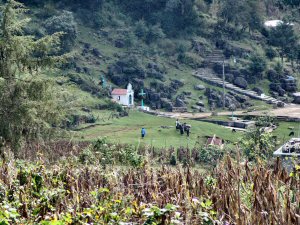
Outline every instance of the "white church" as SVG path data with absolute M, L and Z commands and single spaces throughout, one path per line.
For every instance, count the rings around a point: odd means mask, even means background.
M 114 101 L 115 101 L 120 104 L 124 106 L 130 107 L 134 107 L 134 90 L 132 89 L 132 85 L 129 83 L 127 87 L 127 89 L 114 89 L 111 94 Z

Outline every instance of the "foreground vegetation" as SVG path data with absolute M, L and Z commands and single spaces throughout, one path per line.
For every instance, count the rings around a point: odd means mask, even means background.
M 296 167 L 294 171 L 289 174 L 281 168 L 281 164 L 279 160 L 269 165 L 259 162 L 255 164 L 247 162 L 239 164 L 239 154 L 235 154 L 236 160 L 227 155 L 211 172 L 201 173 L 188 165 L 175 167 L 161 166 L 154 168 L 149 163 L 152 158 L 142 157 L 130 166 L 131 162 L 135 155 L 128 156 L 125 152 L 122 157 L 123 165 L 129 166 L 125 168 L 116 161 L 108 161 L 114 157 L 106 158 L 106 164 L 103 148 L 107 148 L 105 144 L 98 143 L 98 147 L 95 153 L 97 161 L 88 161 L 86 157 L 68 156 L 65 160 L 61 160 L 47 164 L 47 158 L 39 154 L 36 161 L 32 162 L 15 160 L 7 154 L 6 159 L 1 161 L 0 174 L 0 224 L 146 224 L 253 224 L 300 224 L 300 197 L 299 193 L 300 183 L 300 168 Z M 113 163 L 118 163 L 112 167 Z

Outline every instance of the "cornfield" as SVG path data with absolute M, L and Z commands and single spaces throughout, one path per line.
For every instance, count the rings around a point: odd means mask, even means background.
M 205 173 L 200 172 L 195 168 L 178 166 L 172 167 L 163 165 L 158 167 L 150 165 L 150 160 L 146 159 L 141 167 L 137 168 L 126 166 L 108 166 L 104 168 L 97 165 L 80 164 L 71 157 L 52 164 L 47 164 L 43 156 L 36 155 L 38 159 L 34 162 L 14 160 L 11 156 L 0 162 L 0 224 L 146 224 L 189 224 L 256 225 L 300 224 L 300 168 L 296 167 L 289 175 L 281 166 L 279 158 L 271 165 L 267 165 L 262 162 L 251 164 L 247 162 L 242 164 L 227 156 L 213 169 Z

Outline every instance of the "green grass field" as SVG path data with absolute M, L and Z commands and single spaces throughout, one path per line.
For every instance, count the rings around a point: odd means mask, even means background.
M 239 132 L 233 133 L 228 129 L 221 126 L 205 122 L 192 120 L 181 120 L 182 124 L 184 121 L 192 126 L 190 137 L 187 138 L 186 134 L 182 136 L 175 129 L 175 119 L 153 116 L 133 110 L 129 112 L 129 116 L 117 119 L 117 118 L 108 120 L 111 113 L 110 111 L 95 111 L 94 114 L 99 118 L 97 123 L 92 125 L 86 125 L 79 127 L 75 134 L 76 139 L 92 141 L 102 137 L 107 137 L 109 142 L 125 144 L 131 144 L 136 146 L 141 145 L 147 145 L 159 148 L 174 146 L 175 147 L 184 146 L 194 147 L 197 142 L 204 144 L 207 140 L 206 136 L 211 136 L 215 134 L 219 137 L 230 142 L 237 142 L 242 137 L 243 133 Z M 289 134 L 291 131 L 290 127 L 294 127 L 295 135 L 296 137 L 298 135 L 299 123 L 291 122 L 280 122 L 278 128 L 273 133 L 278 138 L 278 145 L 282 144 L 290 139 Z M 147 134 L 145 139 L 140 139 L 140 131 L 143 126 L 147 129 Z M 211 119 L 218 119 L 223 120 L 227 118 L 221 116 L 220 118 L 214 117 Z M 160 126 L 166 126 L 171 128 L 163 128 Z
M 193 147 L 197 141 L 204 144 L 206 140 L 205 136 L 211 136 L 215 134 L 225 140 L 233 142 L 237 141 L 241 137 L 241 133 L 233 134 L 230 130 L 214 124 L 204 122 L 189 120 L 181 120 L 192 126 L 191 133 L 189 138 L 185 135 L 181 136 L 178 131 L 175 130 L 175 119 L 166 118 L 154 116 L 135 111 L 131 111 L 128 117 L 118 119 L 106 120 L 109 116 L 109 112 L 98 111 L 99 117 L 102 121 L 93 126 L 85 128 L 82 126 L 80 131 L 76 132 L 76 137 L 86 140 L 95 140 L 100 137 L 106 137 L 109 141 L 117 143 L 126 143 L 136 145 L 148 145 L 158 147 L 166 147 L 175 146 L 173 147 L 186 146 Z M 145 140 L 141 140 L 140 135 L 141 127 L 146 127 L 147 133 Z M 172 126 L 172 128 L 166 129 L 161 128 L 161 126 Z

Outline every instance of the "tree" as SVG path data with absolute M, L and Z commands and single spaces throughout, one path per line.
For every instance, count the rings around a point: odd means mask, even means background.
M 73 47 L 75 43 L 77 36 L 78 32 L 77 31 L 77 25 L 74 19 L 73 13 L 68 11 L 63 11 L 61 15 L 58 16 L 54 16 L 50 18 L 45 21 L 45 27 L 47 30 L 49 34 L 53 34 L 57 32 L 64 32 L 63 36 L 62 37 L 61 47 L 63 52 L 67 52 L 71 50 Z
M 162 26 L 165 32 L 170 36 L 174 36 L 178 35 L 179 31 L 182 31 L 189 27 L 195 27 L 199 24 L 197 12 L 195 8 L 195 0 L 184 0 L 186 1 L 178 0 L 167 0 L 165 8 L 164 13 L 162 17 Z
M 62 115 L 62 109 L 58 99 L 54 99 L 55 91 L 49 81 L 41 76 L 41 69 L 46 68 L 51 68 L 56 64 L 62 61 L 66 56 L 56 55 L 60 41 L 61 33 L 56 33 L 50 36 L 46 36 L 40 39 L 30 36 L 24 35 L 23 30 L 30 20 L 24 16 L 27 11 L 24 5 L 13 0 L 8 0 L 1 12 L 0 43 L 0 135 L 4 145 L 10 148 L 16 153 L 23 140 L 35 140 L 52 134 L 54 126 L 58 126 Z
M 223 19 L 225 19 L 225 21 L 233 23 L 237 26 L 237 25 L 241 25 L 244 31 L 247 27 L 251 30 L 259 29 L 261 26 L 261 12 L 258 0 L 241 0 L 237 1 L 233 0 L 226 0 L 228 1 L 224 1 L 220 10 L 220 14 Z
M 283 63 L 283 59 L 285 56 L 293 59 L 292 57 L 294 56 L 294 52 L 297 48 L 298 38 L 294 31 L 293 26 L 287 22 L 283 22 L 276 27 L 271 29 L 270 31 L 269 38 L 269 43 L 276 47 L 279 47 L 280 51 L 280 54 L 282 63 Z
M 262 79 L 262 75 L 265 70 L 267 65 L 264 57 L 257 54 L 253 54 L 250 59 L 249 70 L 251 75 L 254 80 L 257 79 Z

